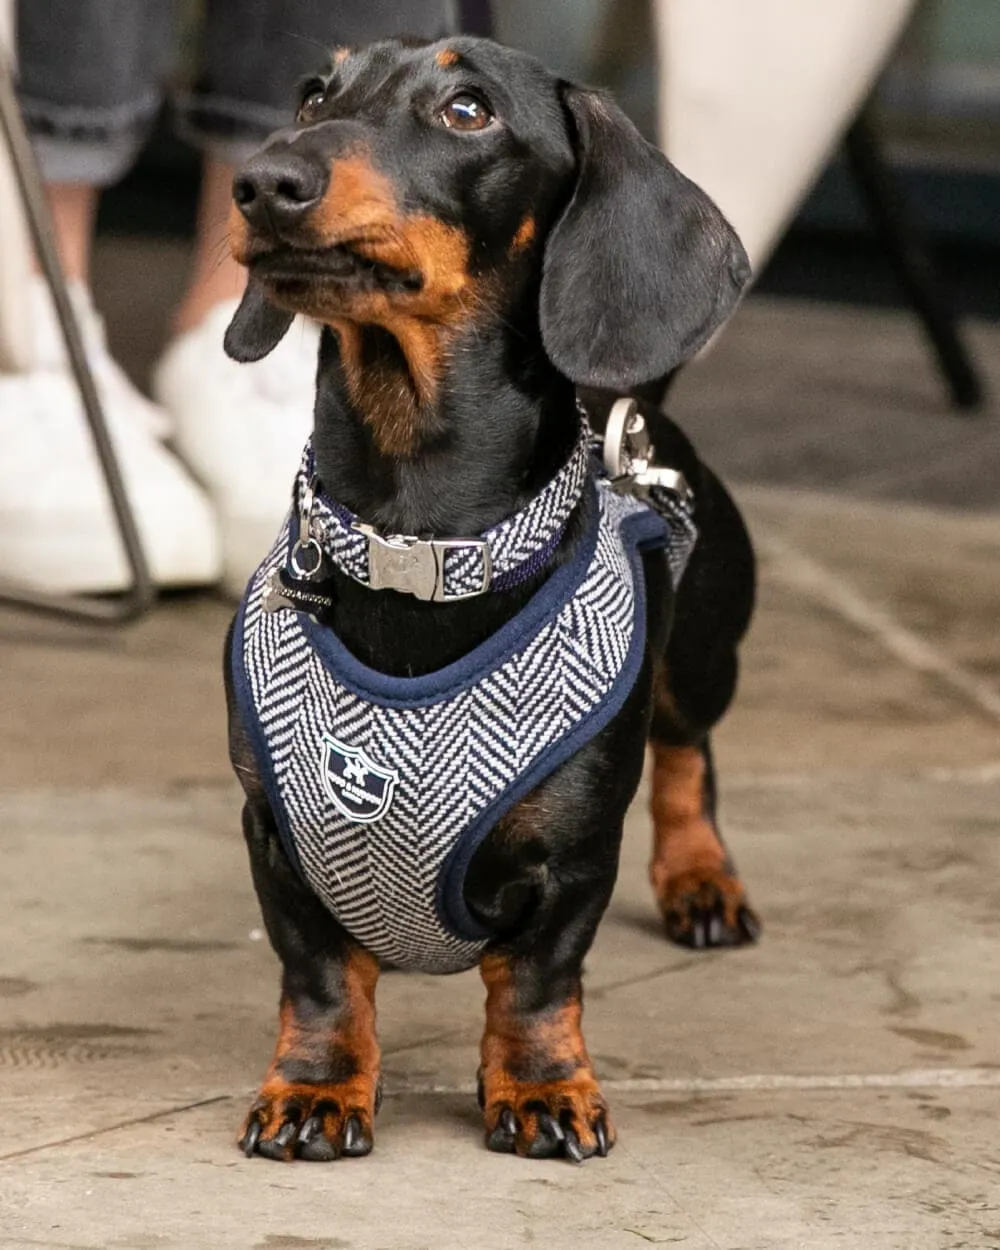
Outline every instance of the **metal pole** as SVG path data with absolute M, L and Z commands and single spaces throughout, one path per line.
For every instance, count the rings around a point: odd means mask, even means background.
M 36 253 L 54 301 L 72 371 L 99 458 L 133 581 L 126 593 L 111 600 L 43 592 L 17 584 L 0 581 L 0 602 L 43 612 L 97 622 L 122 623 L 136 619 L 146 611 L 156 595 L 131 506 L 125 488 L 63 276 L 41 177 L 17 102 L 10 63 L 0 49 L 0 126 L 6 141 Z

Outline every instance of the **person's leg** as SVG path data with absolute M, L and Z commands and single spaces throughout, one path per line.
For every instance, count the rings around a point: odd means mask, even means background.
M 45 179 L 51 184 L 82 184 L 99 188 L 117 181 L 130 166 L 149 131 L 160 105 L 162 79 L 168 67 L 172 38 L 172 5 L 166 0 L 17 0 L 16 25 L 19 100 Z
M 155 580 L 162 584 L 214 582 L 220 569 L 214 521 L 206 500 L 178 462 L 157 441 L 170 424 L 166 414 L 140 395 L 110 357 L 89 290 L 91 242 L 99 189 L 119 178 L 133 161 L 152 124 L 160 104 L 160 86 L 171 44 L 171 5 L 165 0 L 19 0 L 16 17 L 20 102 L 46 185 L 58 244 L 85 347 Z M 26 348 L 22 370 L 0 378 L 0 573 L 58 590 L 103 591 L 123 587 L 127 574 L 107 495 L 75 386 L 68 372 L 64 344 L 47 285 L 37 272 L 23 289 Z M 48 514 L 53 496 L 59 499 L 61 524 L 55 536 Z
M 160 82 L 166 70 L 172 20 L 170 3 L 143 4 L 132 0 L 18 0 L 16 11 L 19 101 L 45 181 L 64 268 L 69 279 L 87 282 L 98 190 L 118 180 L 132 163 L 151 126 L 160 104 Z
M 49 183 L 46 187 L 49 205 L 63 269 L 68 281 L 89 284 L 93 233 L 98 201 L 97 187 L 82 183 Z
M 240 297 L 245 285 L 245 270 L 232 259 L 228 245 L 226 223 L 232 198 L 232 185 L 235 169 L 232 164 L 207 154 L 203 166 L 198 208 L 196 232 L 189 281 L 184 300 L 175 312 L 173 330 L 175 334 L 182 334 L 197 327 L 218 304 Z
M 235 168 L 275 129 L 292 122 L 297 81 L 326 62 L 331 48 L 402 34 L 436 37 L 455 29 L 455 4 L 447 0 L 207 0 L 200 70 L 192 89 L 178 100 L 179 132 L 203 151 L 205 157 L 194 255 L 187 292 L 174 318 L 176 337 L 161 361 L 154 383 L 157 396 L 173 415 L 179 449 L 214 498 L 222 533 L 226 587 L 240 594 L 252 569 L 267 550 L 288 506 L 289 484 L 311 426 L 318 332 L 315 326 L 300 322 L 270 357 L 256 365 L 238 365 L 223 356 L 222 337 L 244 283 L 243 271 L 230 259 L 225 235 Z

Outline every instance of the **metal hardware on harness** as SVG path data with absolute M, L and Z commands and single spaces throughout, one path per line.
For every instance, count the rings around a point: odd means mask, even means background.
M 677 495 L 686 506 L 693 502 L 693 493 L 683 474 L 678 470 L 657 466 L 653 463 L 656 451 L 650 440 L 647 426 L 634 399 L 624 397 L 616 401 L 610 411 L 603 442 L 603 463 L 615 490 L 646 500 L 654 489 L 667 490 Z
M 295 577 L 302 580 L 309 580 L 319 574 L 323 561 L 323 552 L 320 544 L 311 534 L 311 521 L 317 482 L 317 478 L 311 478 L 303 492 L 299 506 L 299 522 L 298 537 L 292 548 L 289 559 L 290 568 Z M 308 552 L 309 560 L 305 558 Z
M 477 596 L 488 591 L 493 573 L 488 542 L 482 539 L 427 539 L 406 535 L 382 535 L 373 526 L 355 521 L 354 528 L 367 537 L 369 544 L 369 586 L 373 589 L 390 589 L 411 594 L 424 601 L 453 602 Z M 482 584 L 473 590 L 455 594 L 446 594 L 444 582 L 444 562 L 447 551 L 473 547 L 480 551 L 483 564 Z
M 315 618 L 329 611 L 334 605 L 335 601 L 332 596 L 307 590 L 298 585 L 289 585 L 281 569 L 272 569 L 267 575 L 261 602 L 263 610 L 269 614 L 286 608 L 306 612 Z

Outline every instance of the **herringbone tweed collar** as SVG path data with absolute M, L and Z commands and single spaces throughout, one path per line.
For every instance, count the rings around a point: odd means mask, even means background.
M 300 546 L 315 546 L 335 567 L 358 582 L 374 589 L 391 588 L 437 602 L 459 600 L 492 591 L 506 591 L 534 576 L 547 565 L 562 536 L 592 468 L 591 433 L 583 413 L 578 438 L 566 463 L 526 507 L 476 537 L 438 538 L 410 535 L 384 535 L 362 522 L 358 516 L 323 493 L 316 479 L 312 440 L 307 444 L 294 487 L 294 505 L 299 517 Z

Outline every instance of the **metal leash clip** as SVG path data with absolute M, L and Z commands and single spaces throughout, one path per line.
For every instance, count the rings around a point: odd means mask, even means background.
M 299 506 L 299 531 L 297 540 L 292 548 L 289 561 L 290 569 L 296 578 L 307 580 L 314 578 L 319 573 L 323 559 L 322 548 L 311 532 L 311 518 L 317 483 L 315 475 L 308 482 L 302 495 Z M 309 553 L 310 559 L 304 560 L 305 553 Z
M 319 575 L 323 561 L 322 547 L 311 532 L 311 517 L 318 479 L 313 476 L 308 483 L 299 502 L 298 519 L 298 535 L 290 553 L 288 570 L 272 569 L 266 577 L 262 603 L 263 611 L 270 613 L 286 608 L 318 615 L 333 606 L 333 600 L 330 596 L 311 591 L 296 584 L 310 581 Z
M 649 499 L 650 490 L 667 490 L 678 496 L 682 503 L 689 507 L 693 502 L 693 492 L 682 472 L 653 464 L 656 451 L 650 440 L 648 428 L 635 399 L 624 397 L 617 400 L 611 408 L 603 441 L 603 465 L 616 492 L 631 494 L 645 501 Z

